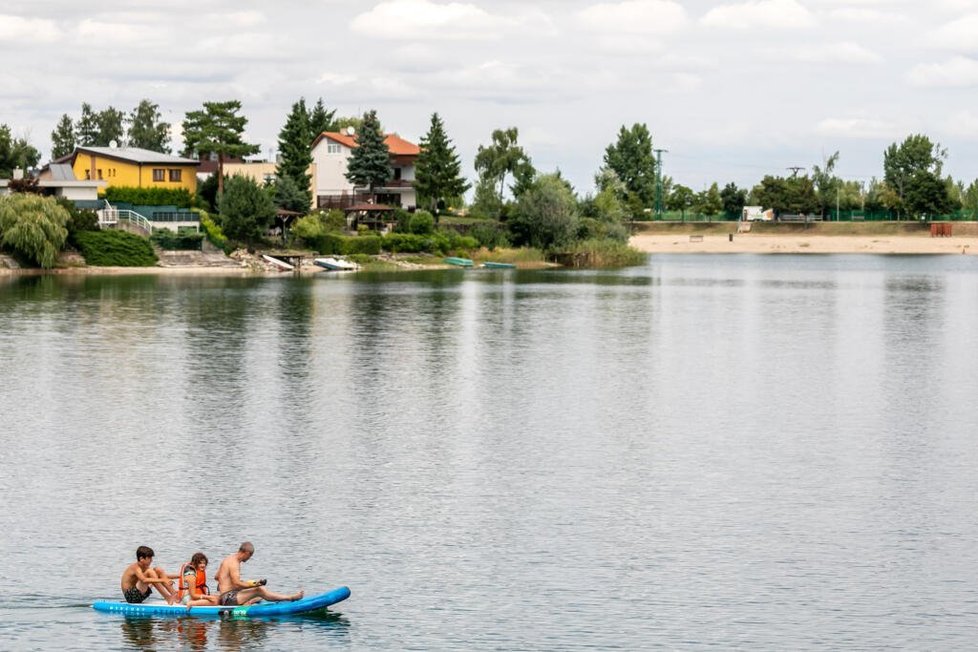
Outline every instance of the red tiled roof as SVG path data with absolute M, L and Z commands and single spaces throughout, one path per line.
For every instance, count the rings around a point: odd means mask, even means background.
M 390 151 L 391 155 L 398 156 L 416 156 L 420 154 L 420 150 L 419 146 L 404 139 L 394 133 L 385 135 L 385 141 Z M 357 146 L 355 136 L 348 135 L 344 133 L 334 132 L 323 132 L 313 143 L 314 148 L 324 137 L 352 149 Z

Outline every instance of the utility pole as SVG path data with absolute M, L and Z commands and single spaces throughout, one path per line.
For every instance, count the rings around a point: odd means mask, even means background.
M 789 166 L 785 169 L 792 171 L 792 178 L 796 177 L 798 173 L 798 172 L 802 171 L 806 169 L 805 167 L 797 166 Z
M 669 150 L 663 149 L 652 149 L 656 154 L 656 189 L 655 208 L 657 218 L 661 219 L 662 213 L 662 153 L 668 153 Z

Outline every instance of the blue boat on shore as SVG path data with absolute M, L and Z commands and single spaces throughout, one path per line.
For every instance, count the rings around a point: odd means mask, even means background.
M 482 267 L 486 269 L 515 269 L 516 265 L 511 263 L 497 262 L 492 261 L 488 261 L 484 263 L 483 262 Z
M 445 263 L 450 265 L 467 268 L 470 268 L 474 266 L 473 260 L 465 258 L 457 257 L 447 257 L 443 259 Z

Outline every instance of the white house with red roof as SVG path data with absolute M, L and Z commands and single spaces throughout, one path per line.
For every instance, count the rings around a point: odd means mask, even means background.
M 357 147 L 355 130 L 351 126 L 338 132 L 324 132 L 317 137 L 312 146 L 314 172 L 313 183 L 317 206 L 323 208 L 348 208 L 352 205 L 370 200 L 366 188 L 356 188 L 345 176 L 348 169 L 348 160 L 353 150 Z M 387 134 L 384 139 L 390 151 L 393 176 L 385 186 L 375 189 L 376 203 L 413 209 L 417 206 L 416 192 L 413 185 L 417 158 L 420 153 L 419 146 L 406 140 L 395 134 Z

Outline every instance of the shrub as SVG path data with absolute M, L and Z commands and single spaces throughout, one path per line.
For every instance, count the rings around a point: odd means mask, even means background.
M 421 210 L 417 210 L 410 218 L 408 222 L 408 229 L 411 234 L 426 235 L 434 233 L 435 227 L 435 220 L 433 215 L 427 211 Z
M 346 214 L 342 210 L 336 209 L 332 209 L 323 214 L 322 220 L 327 232 L 341 232 L 345 230 L 347 226 Z
M 347 237 L 343 237 L 344 245 L 344 249 L 343 254 L 365 254 L 376 255 L 380 253 L 381 249 L 382 237 L 375 235 L 366 235 L 368 236 Z
M 43 268 L 49 268 L 54 266 L 57 256 L 68 236 L 66 225 L 69 220 L 69 213 L 52 198 L 29 194 L 19 194 L 13 196 L 0 198 L 0 244 L 24 259 Z
M 534 181 L 530 189 L 520 196 L 515 214 L 509 219 L 509 226 L 515 244 L 526 245 L 545 250 L 558 249 L 572 243 L 575 238 L 578 224 L 577 203 L 572 192 L 558 175 L 545 175 Z
M 155 229 L 151 237 L 151 242 L 163 250 L 200 250 L 204 235 L 193 231 L 176 233 L 168 229 Z
M 404 233 L 410 232 L 410 222 L 412 214 L 406 210 L 400 207 L 396 207 L 394 211 L 394 220 L 395 224 L 394 229 L 395 232 Z
M 275 216 L 275 207 L 269 194 L 251 178 L 236 174 L 227 181 L 218 202 L 220 211 L 222 229 L 229 238 L 244 242 L 254 242 L 260 239 Z
M 578 240 L 609 240 L 621 243 L 626 243 L 629 238 L 628 228 L 623 224 L 614 222 L 604 221 L 594 218 L 581 218 L 579 221 L 576 235 Z
M 77 238 L 80 250 L 89 265 L 100 266 L 143 267 L 156 265 L 157 258 L 149 241 L 139 236 L 122 231 L 113 230 L 88 231 L 77 234 Z
M 326 232 L 325 226 L 319 214 L 309 214 L 298 219 L 291 227 L 291 234 L 308 244 L 311 245 L 323 236 Z
M 98 230 L 98 216 L 95 211 L 84 209 L 80 209 L 71 201 L 60 196 L 57 200 L 58 205 L 65 209 L 69 216 L 66 226 L 68 233 L 67 242 L 69 245 L 77 247 L 77 243 L 75 237 L 78 232 Z
M 115 186 L 109 186 L 105 192 L 105 199 L 112 203 L 124 203 L 147 206 L 166 206 L 171 205 L 181 208 L 190 208 L 194 202 L 194 197 L 187 189 L 161 188 L 146 188 Z
M 198 210 L 200 217 L 200 223 L 209 242 L 226 253 L 230 253 L 232 248 L 222 230 L 220 226 L 204 211 Z
M 509 243 L 505 227 L 498 223 L 493 221 L 485 221 L 475 225 L 469 232 L 469 235 L 477 242 L 478 246 L 484 247 L 490 251 L 498 247 L 507 247 Z

